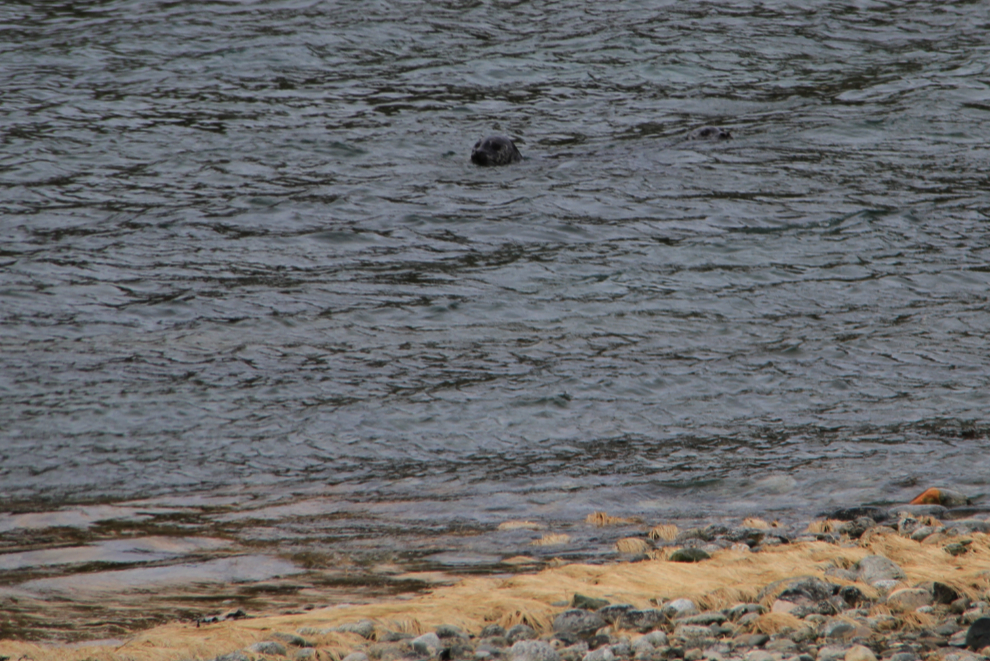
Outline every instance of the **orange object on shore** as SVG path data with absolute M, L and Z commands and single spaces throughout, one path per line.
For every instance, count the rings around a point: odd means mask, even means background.
M 937 504 L 941 504 L 942 499 L 941 494 L 939 489 L 934 487 L 928 489 L 908 503 L 912 505 Z

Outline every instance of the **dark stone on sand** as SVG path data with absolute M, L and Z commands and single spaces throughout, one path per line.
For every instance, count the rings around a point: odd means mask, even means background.
M 588 637 L 594 635 L 597 630 L 607 625 L 607 623 L 603 617 L 596 612 L 591 612 L 578 609 L 571 609 L 559 614 L 553 621 L 553 632 L 563 632 L 572 633 L 584 637 Z
M 575 593 L 572 600 L 571 605 L 572 608 L 587 610 L 598 610 L 609 605 L 609 600 L 597 598 Z
M 969 550 L 968 548 L 971 543 L 971 540 L 962 540 L 959 542 L 954 542 L 946 545 L 942 548 L 945 552 L 953 556 L 961 555 L 965 553 Z
M 949 585 L 936 581 L 932 583 L 931 591 L 933 595 L 933 599 L 936 604 L 949 605 L 960 597 L 959 593 Z
M 860 589 L 853 585 L 847 585 L 841 587 L 838 592 L 838 594 L 847 605 L 851 607 L 855 607 L 859 604 L 868 603 L 869 599 Z
M 965 641 L 966 647 L 975 651 L 981 650 L 985 647 L 990 646 L 990 618 L 984 617 L 978 619 L 972 624 L 967 632 Z
M 677 550 L 672 553 L 670 557 L 670 561 L 677 562 L 698 562 L 710 558 L 709 554 L 700 548 L 686 547 Z
M 842 508 L 825 513 L 821 516 L 831 519 L 835 519 L 845 521 L 853 521 L 861 517 L 868 517 L 872 519 L 876 522 L 881 522 L 887 520 L 890 516 L 887 510 L 879 507 L 869 506 L 860 506 L 862 507 Z

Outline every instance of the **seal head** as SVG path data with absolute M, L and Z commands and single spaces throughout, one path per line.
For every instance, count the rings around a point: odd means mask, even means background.
M 471 161 L 480 166 L 491 166 L 504 165 L 520 161 L 522 157 L 512 140 L 504 136 L 490 136 L 476 143 L 471 154 Z
M 694 130 L 690 133 L 689 138 L 693 140 L 725 140 L 733 138 L 731 133 L 727 130 L 714 126 L 705 126 Z

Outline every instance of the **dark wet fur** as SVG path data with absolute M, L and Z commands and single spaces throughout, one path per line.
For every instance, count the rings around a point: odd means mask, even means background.
M 714 126 L 704 126 L 691 132 L 689 138 L 693 140 L 722 140 L 731 139 L 732 137 L 731 133 L 727 130 Z
M 520 161 L 522 157 L 512 140 L 503 136 L 491 136 L 477 142 L 472 151 L 471 161 L 480 166 L 491 166 L 504 165 Z

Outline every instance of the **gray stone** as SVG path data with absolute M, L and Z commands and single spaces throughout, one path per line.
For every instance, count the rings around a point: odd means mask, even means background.
M 769 651 L 779 652 L 787 654 L 793 653 L 797 650 L 797 646 L 795 642 L 787 638 L 779 638 L 769 642 L 765 645 L 765 649 Z
M 616 656 L 609 646 L 603 646 L 595 650 L 590 651 L 583 657 L 583 661 L 616 661 Z
M 727 616 L 721 612 L 717 611 L 707 611 L 699 614 L 678 618 L 676 621 L 677 624 L 688 624 L 709 626 L 715 624 L 721 625 L 727 620 Z
M 744 661 L 777 661 L 777 657 L 772 653 L 766 650 L 756 649 L 757 650 L 752 650 L 746 653 L 744 657 Z
M 887 510 L 891 518 L 904 518 L 905 516 L 918 517 L 930 516 L 939 519 L 944 518 L 948 512 L 947 508 L 941 505 L 899 505 Z
M 694 640 L 703 639 L 711 637 L 712 633 L 710 628 L 706 626 L 677 624 L 674 629 L 673 634 L 676 637 L 685 640 Z
M 636 609 L 632 604 L 614 604 L 600 608 L 596 611 L 607 623 L 612 624 L 620 620 L 625 613 Z
M 556 650 L 549 644 L 543 641 L 537 640 L 521 640 L 512 645 L 509 654 L 510 658 L 514 661 L 560 661 L 560 657 Z
M 873 555 L 863 558 L 858 564 L 858 580 L 874 586 L 881 581 L 899 581 L 904 579 L 906 575 L 897 564 L 887 558 L 882 556 Z
M 480 634 L 480 638 L 485 638 L 493 636 L 506 636 L 506 630 L 501 626 L 497 624 L 490 624 L 483 628 Z
M 674 600 L 664 605 L 661 610 L 666 616 L 672 619 L 698 614 L 699 612 L 693 601 L 684 598 Z
M 271 633 L 271 638 L 277 641 L 296 647 L 311 647 L 312 645 L 304 638 L 298 635 L 279 632 Z
M 215 657 L 214 661 L 251 661 L 250 657 L 242 651 L 236 651 Z
M 668 645 L 668 635 L 663 631 L 653 631 L 641 637 L 640 640 L 646 640 L 655 647 L 664 647 Z
M 599 629 L 607 625 L 607 623 L 603 617 L 596 612 L 591 612 L 578 609 L 571 609 L 559 614 L 554 620 L 553 625 L 554 632 L 566 632 L 573 633 L 580 636 L 591 636 Z
M 840 619 L 835 619 L 826 624 L 822 632 L 824 637 L 828 639 L 844 639 L 851 638 L 857 629 L 856 625 L 848 621 Z
M 466 638 L 466 635 L 460 628 L 453 625 L 445 624 L 441 624 L 436 628 L 435 632 L 439 638 Z
M 536 631 L 530 626 L 523 624 L 517 624 L 509 629 L 505 634 L 509 643 L 515 643 L 522 640 L 531 640 L 537 637 Z
M 922 541 L 935 532 L 937 528 L 930 526 L 920 526 L 911 533 L 910 538 L 914 541 Z
M 375 624 L 370 620 L 365 619 L 357 622 L 346 623 L 333 628 L 334 631 L 345 633 L 354 633 L 359 635 L 366 639 L 370 639 L 374 636 L 375 630 Z
M 426 655 L 432 657 L 438 655 L 443 646 L 439 637 L 436 633 L 430 632 L 413 639 L 410 642 L 414 651 L 422 655 Z
M 287 650 L 283 644 L 273 641 L 261 641 L 251 645 L 246 649 L 250 652 L 258 654 L 271 655 L 278 655 L 282 656 L 286 655 Z
M 342 659 L 342 661 L 369 661 L 368 655 L 363 652 L 357 651 L 349 654 Z
M 844 659 L 847 648 L 846 646 L 836 645 L 827 645 L 819 649 L 816 659 L 819 661 L 838 661 Z
M 738 647 L 759 647 L 766 644 L 771 639 L 768 635 L 760 633 L 744 633 L 734 638 L 733 641 L 734 645 Z
M 312 648 L 303 648 L 295 651 L 293 658 L 297 661 L 305 661 L 315 659 L 317 659 L 316 650 Z
M 910 652 L 900 652 L 894 654 L 884 661 L 920 661 L 918 655 Z
M 985 647 L 990 646 L 990 618 L 983 618 L 977 620 L 972 623 L 967 632 L 965 640 L 966 647 L 975 651 L 981 650 Z
M 663 624 L 666 618 L 660 610 L 654 609 L 645 609 L 641 610 L 630 610 L 624 613 L 619 620 L 619 625 L 621 628 L 630 629 L 641 632 L 646 632 L 656 629 Z

